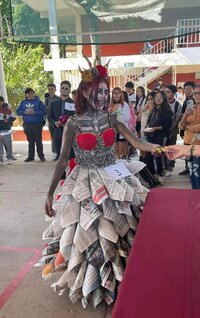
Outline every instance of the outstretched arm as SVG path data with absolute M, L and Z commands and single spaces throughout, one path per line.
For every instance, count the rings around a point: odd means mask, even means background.
M 160 146 L 142 140 L 138 138 L 137 137 L 131 130 L 127 128 L 125 124 L 120 121 L 118 121 L 114 113 L 110 115 L 112 125 L 132 146 L 140 150 L 148 152 L 156 153 L 156 149 Z
M 166 146 L 164 149 L 165 152 L 169 160 L 173 160 L 186 156 L 192 156 L 190 155 L 196 156 L 200 156 L 200 145 L 192 145 L 194 146 L 188 145 L 172 145 L 170 146 Z
M 58 184 L 67 166 L 68 162 L 69 155 L 71 150 L 72 144 L 73 139 L 75 130 L 74 123 L 72 120 L 68 120 L 68 121 L 65 126 L 63 133 L 62 142 L 62 147 L 60 155 L 56 165 L 50 185 L 47 195 L 47 198 L 45 204 L 45 211 L 47 215 L 51 217 L 55 216 L 55 212 L 52 207 L 53 201 L 53 195 Z

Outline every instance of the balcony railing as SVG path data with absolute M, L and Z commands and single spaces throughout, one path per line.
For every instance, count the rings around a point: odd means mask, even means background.
M 157 43 L 152 47 L 147 50 L 144 51 L 143 54 L 158 54 L 171 53 L 171 51 L 175 48 L 186 47 L 190 47 L 198 45 L 200 45 L 200 18 L 196 18 L 198 19 L 186 19 L 178 20 L 176 30 L 165 39 L 160 41 Z M 182 35 L 186 33 L 189 33 L 186 35 Z
M 167 39 L 162 40 L 155 44 L 154 46 L 143 52 L 144 55 L 149 54 L 164 54 L 173 52 L 173 49 L 185 47 L 190 47 L 200 45 L 200 18 L 196 19 L 177 20 L 177 26 L 175 32 L 169 35 Z M 118 86 L 124 88 L 125 83 L 128 81 L 133 81 L 136 87 L 145 81 L 143 79 L 148 79 L 151 74 L 157 74 L 159 70 L 162 74 L 162 67 L 144 67 L 136 68 L 133 63 L 125 63 L 128 64 L 116 69 L 110 69 L 109 75 L 111 88 Z M 65 78 L 67 74 L 69 80 L 75 83 L 76 88 L 80 79 L 79 74 L 74 74 L 73 71 L 68 71 L 65 75 Z M 191 33 L 186 35 L 181 35 L 184 33 Z

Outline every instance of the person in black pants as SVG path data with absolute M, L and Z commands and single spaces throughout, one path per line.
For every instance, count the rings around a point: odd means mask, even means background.
M 51 106 L 49 111 L 48 118 L 49 124 L 53 126 L 54 128 L 54 133 L 56 152 L 56 156 L 53 160 L 53 161 L 57 161 L 59 157 L 61 148 L 62 141 L 62 137 L 64 125 L 68 118 L 73 115 L 75 114 L 75 106 L 74 102 L 69 96 L 71 89 L 71 83 L 68 81 L 62 81 L 60 85 L 60 97 L 51 103 Z
M 155 95 L 155 105 L 150 115 L 147 123 L 148 129 L 146 129 L 146 137 L 148 142 L 158 144 L 164 146 L 168 135 L 169 135 L 169 130 L 171 126 L 173 113 L 168 103 L 166 94 L 162 90 Z M 158 178 L 163 177 L 164 173 L 164 169 L 163 162 L 162 158 L 159 156 L 155 158 L 156 164 L 157 169 L 155 169 L 154 160 L 154 156 L 150 153 L 146 153 L 144 161 L 152 175 L 157 174 Z
M 42 131 L 44 122 L 45 111 L 45 107 L 44 103 L 40 100 L 38 96 L 35 96 L 35 91 L 31 88 L 25 88 L 25 99 L 22 101 L 17 109 L 17 115 L 23 117 L 23 124 L 24 132 L 26 135 L 28 143 L 28 157 L 23 161 L 28 162 L 33 161 L 35 157 L 35 143 L 36 145 L 37 153 L 41 161 L 46 161 L 43 151 L 42 135 Z
M 52 102 L 53 102 L 59 99 L 59 98 L 56 94 L 56 85 L 54 83 L 50 83 L 49 85 L 48 83 L 48 93 L 45 94 L 45 104 L 47 117 L 47 119 L 50 111 L 50 109 Z M 55 126 L 50 124 L 48 121 L 48 128 L 50 133 L 51 139 L 51 147 L 52 153 L 55 157 L 56 155 L 56 148 L 54 136 L 54 132 Z
M 193 81 L 187 81 L 189 82 L 185 82 L 183 87 L 186 98 L 183 104 L 182 109 L 182 117 L 185 112 L 186 109 L 192 109 L 195 103 L 194 98 L 193 100 L 193 95 L 195 84 Z M 178 174 L 180 175 L 189 175 L 189 171 L 187 159 L 185 159 L 185 169 Z M 184 130 L 181 129 L 180 131 L 180 135 L 183 140 L 184 137 Z M 185 142 L 184 145 L 186 145 Z

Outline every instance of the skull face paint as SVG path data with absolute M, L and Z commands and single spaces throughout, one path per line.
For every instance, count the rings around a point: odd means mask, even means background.
M 92 108 L 96 110 L 101 110 L 106 109 L 108 108 L 109 98 L 109 91 L 107 83 L 102 81 L 101 83 L 100 81 L 98 88 L 96 92 L 96 95 L 92 88 L 86 93 L 86 96 L 85 96 L 89 103 Z

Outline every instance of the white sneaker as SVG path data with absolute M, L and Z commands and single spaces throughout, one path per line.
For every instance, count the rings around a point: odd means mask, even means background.
M 171 176 L 173 173 L 173 171 L 167 171 L 165 175 L 167 177 Z
M 156 175 L 157 180 L 158 179 L 161 184 L 164 184 L 164 177 L 159 175 Z
M 12 164 L 12 159 L 7 159 L 7 162 L 6 160 L 5 164 L 10 165 Z

